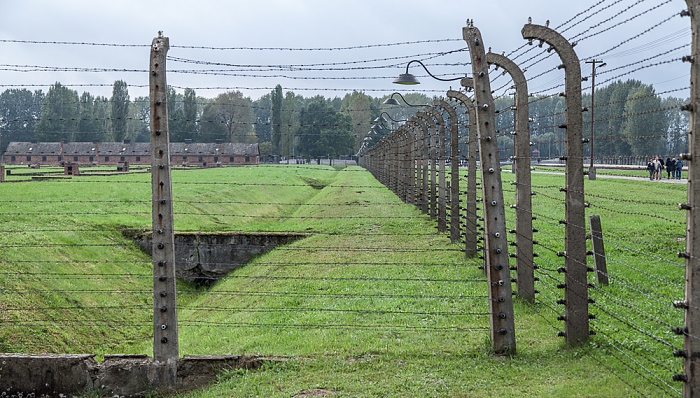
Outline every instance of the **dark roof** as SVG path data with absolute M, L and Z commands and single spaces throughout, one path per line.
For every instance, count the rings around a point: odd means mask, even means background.
M 103 142 L 70 142 L 66 143 L 54 142 L 41 142 L 37 143 L 27 142 L 10 142 L 4 155 L 14 155 L 49 154 L 72 156 L 90 156 L 94 155 L 107 156 L 111 155 L 120 156 L 150 156 L 150 143 L 139 142 L 135 143 Z M 259 149 L 258 144 L 228 143 L 188 143 L 176 142 L 170 144 L 170 156 L 184 156 L 188 155 L 197 156 L 259 156 Z
M 39 155 L 60 155 L 61 153 L 60 143 L 51 142 L 49 143 L 16 142 L 15 142 L 11 142 L 8 146 L 5 153 L 7 155 L 30 155 L 34 154 Z

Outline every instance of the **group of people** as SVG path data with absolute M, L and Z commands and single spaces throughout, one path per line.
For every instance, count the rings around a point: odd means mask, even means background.
M 682 173 L 683 163 L 681 159 L 671 158 L 666 158 L 665 161 L 657 155 L 655 158 L 651 158 L 647 165 L 647 169 L 649 172 L 650 180 L 661 180 L 664 169 L 666 170 L 668 179 L 680 179 Z

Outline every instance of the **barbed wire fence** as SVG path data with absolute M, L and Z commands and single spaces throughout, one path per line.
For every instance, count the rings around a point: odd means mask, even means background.
M 456 201 L 466 208 L 465 190 L 467 178 L 476 175 L 474 167 L 458 177 L 447 172 L 448 161 L 477 159 L 450 146 L 452 123 L 459 126 L 460 144 L 467 144 L 466 120 L 455 120 L 436 107 L 444 122 L 408 122 L 371 150 L 385 154 L 368 156 L 366 167 L 400 198 L 417 206 L 419 211 L 406 210 L 404 218 L 384 217 L 364 200 L 365 195 L 385 189 L 379 184 L 357 184 L 352 176 L 357 170 L 344 170 L 344 182 L 330 187 L 304 180 L 309 166 L 296 166 L 299 179 L 283 186 L 299 191 L 300 198 L 323 187 L 348 197 L 337 218 L 360 227 L 363 247 L 349 246 L 346 241 L 359 232 L 347 226 L 323 226 L 331 209 L 322 203 L 286 203 L 237 194 L 238 190 L 274 190 L 276 183 L 250 184 L 224 181 L 202 182 L 195 176 L 177 176 L 173 184 L 175 225 L 201 219 L 238 225 L 255 232 L 299 232 L 301 221 L 324 244 L 312 246 L 302 241 L 276 249 L 278 254 L 266 256 L 217 281 L 246 281 L 246 289 L 218 286 L 209 290 L 193 283 L 178 286 L 179 330 L 201 330 L 200 336 L 225 329 L 292 332 L 296 338 L 322 339 L 326 330 L 368 332 L 375 334 L 424 333 L 427 341 L 439 334 L 460 338 L 465 331 L 476 332 L 478 342 L 491 332 L 488 319 L 494 315 L 483 287 L 488 282 L 481 271 L 471 272 L 449 244 L 437 244 L 425 213 L 445 206 L 444 223 L 451 223 L 450 205 Z M 5 199 L 9 209 L 4 215 L 2 240 L 4 273 L 2 292 L 8 304 L 2 308 L 5 351 L 15 351 L 11 336 L 28 327 L 34 331 L 31 345 L 45 352 L 61 352 L 74 344 L 65 328 L 81 329 L 102 341 L 96 344 L 83 337 L 80 346 L 118 350 L 153 337 L 153 279 L 148 255 L 132 251 L 132 240 L 105 233 L 99 223 L 148 229 L 152 201 L 145 173 L 79 180 L 45 179 L 47 196 L 41 200 Z M 679 192 L 650 188 L 656 196 L 623 200 L 600 185 L 588 183 L 575 193 L 586 197 L 587 214 L 599 214 L 603 220 L 610 286 L 593 285 L 590 276 L 574 282 L 587 288 L 593 344 L 609 354 L 605 357 L 648 381 L 659 395 L 680 395 L 679 385 L 670 381 L 672 374 L 683 374 L 680 361 L 673 354 L 689 356 L 680 339 L 695 340 L 691 324 L 682 321 L 682 311 L 670 307 L 683 296 L 683 262 L 693 262 L 693 250 L 685 248 L 685 227 L 693 231 L 685 213 L 678 210 Z M 586 223 L 567 223 L 565 191 L 555 176 L 545 177 L 544 183 L 532 183 L 532 209 L 519 209 L 530 213 L 533 221 L 533 266 L 537 313 L 557 333 L 563 298 L 560 286 L 567 283 L 563 238 L 567 227 L 588 232 Z M 602 0 L 555 29 L 562 33 L 580 27 L 581 33 L 568 35 L 571 42 L 588 42 L 645 14 L 659 15 L 658 22 L 642 32 L 612 44 L 604 51 L 582 57 L 579 62 L 622 54 L 622 46 L 651 36 L 656 28 L 680 19 L 680 12 L 667 12 L 670 1 L 658 2 L 642 10 L 644 1 L 634 2 L 615 15 Z M 604 85 L 643 69 L 663 70 L 669 63 L 682 63 L 690 47 L 685 44 L 626 65 L 598 72 Z M 552 59 L 552 50 L 524 45 L 507 55 L 530 71 Z M 546 71 L 527 77 L 534 94 L 546 94 L 563 89 L 559 68 L 546 66 Z M 506 185 L 506 221 L 513 236 L 527 238 L 516 226 L 516 189 L 521 181 L 501 172 Z M 630 216 L 651 220 L 659 232 L 653 240 L 643 231 L 619 230 L 616 222 Z M 479 227 L 485 204 L 474 198 L 481 208 L 472 212 L 461 210 L 461 222 Z M 74 200 L 48 193 L 74 183 L 83 195 Z M 619 104 L 621 99 L 594 104 L 600 111 L 595 124 L 613 120 L 601 109 Z M 686 29 L 652 40 L 661 47 L 687 35 Z M 255 306 L 259 298 L 284 297 L 283 304 L 267 307 Z M 133 280 L 133 289 L 110 290 L 110 280 Z M 338 274 L 316 275 L 316 267 L 321 264 L 344 269 Z M 397 236 L 413 246 L 402 249 L 386 243 L 386 236 Z M 381 196 L 381 206 L 394 209 L 402 205 L 395 197 Z M 419 264 L 405 263 L 402 259 L 407 250 L 426 259 Z M 394 69 L 409 59 L 435 56 L 430 54 L 411 55 L 383 66 Z M 621 118 L 666 111 L 666 106 L 649 110 L 625 112 Z M 581 24 L 600 13 L 611 17 L 588 28 Z M 271 219 L 280 220 L 280 230 L 266 231 L 259 227 Z M 395 230 L 410 220 L 422 227 L 397 234 Z M 601 360 L 600 364 L 625 382 L 627 375 L 616 372 L 617 367 Z M 427 318 L 423 326 L 404 326 L 402 319 Z M 696 307 L 687 298 L 676 305 L 688 313 Z M 646 298 L 646 306 L 630 306 L 629 296 Z M 39 298 L 45 307 L 24 306 L 29 296 Z M 655 131 L 631 139 L 637 141 L 662 137 Z M 128 192 L 113 199 L 104 185 Z M 466 104 L 447 98 L 463 117 Z M 197 317 L 202 311 L 220 315 L 204 322 Z M 200 65 L 199 61 L 169 57 L 169 61 Z M 255 208 L 278 207 L 277 211 L 259 215 Z M 512 122 L 514 113 L 506 110 L 497 115 Z M 458 196 L 447 192 L 447 185 L 460 187 Z M 188 352 L 197 350 L 195 343 L 182 342 Z M 85 217 L 100 220 L 96 226 L 84 222 Z M 493 91 L 510 90 L 510 81 Z M 433 277 L 438 269 L 452 277 Z M 689 89 L 685 86 L 662 92 L 672 93 Z M 115 256 L 120 260 L 105 259 L 104 250 Z M 89 205 L 91 211 L 75 210 L 80 205 Z M 74 269 L 91 269 L 89 277 Z M 495 76 L 491 82 L 495 88 L 502 76 Z M 516 267 L 518 251 L 508 266 Z M 228 77 L 226 70 L 210 71 Z M 693 386 L 686 369 L 686 385 Z M 295 213 L 300 206 L 308 211 L 302 214 Z M 223 62 L 208 66 L 230 67 Z M 382 291 L 377 284 L 393 286 Z M 695 207 L 689 192 L 688 206 Z M 41 219 L 41 228 L 30 227 Z M 340 172 L 328 168 L 329 176 Z M 385 254 L 378 263 L 376 253 Z M 217 267 L 214 262 L 202 266 Z

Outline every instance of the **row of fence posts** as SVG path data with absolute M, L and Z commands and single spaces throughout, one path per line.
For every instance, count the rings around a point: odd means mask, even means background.
M 459 124 L 455 106 L 442 99 L 417 114 L 374 146 L 360 154 L 359 162 L 397 195 L 438 220 L 438 229 L 442 232 L 448 229 L 447 207 L 449 203 L 449 234 L 454 242 L 460 238 L 463 221 L 466 255 L 477 254 L 477 238 L 483 239 L 484 268 L 487 274 L 493 351 L 503 354 L 515 354 L 516 346 L 511 281 L 516 282 L 518 296 L 530 301 L 535 297 L 533 237 L 529 153 L 530 142 L 527 111 L 527 85 L 522 73 L 515 64 L 506 58 L 486 51 L 479 30 L 468 20 L 462 36 L 469 46 L 473 77 L 462 79 L 461 85 L 473 91 L 473 99 L 460 91 L 448 90 L 447 98 L 466 107 L 468 115 L 467 185 L 464 220 L 460 219 Z M 178 346 L 173 227 L 165 62 L 169 46 L 168 39 L 159 33 L 151 48 L 150 83 L 153 210 L 154 359 L 162 365 L 160 389 L 176 388 Z M 522 29 L 523 39 L 546 44 L 560 56 L 566 75 L 566 123 L 559 127 L 566 130 L 566 186 L 560 189 L 566 193 L 565 232 L 565 251 L 558 254 L 565 258 L 565 283 L 560 286 L 564 291 L 563 335 L 570 346 L 586 342 L 589 335 L 588 292 L 587 273 L 594 270 L 587 267 L 584 188 L 580 61 L 571 44 L 561 35 L 548 27 L 528 22 Z M 685 336 L 683 350 L 677 350 L 676 355 L 684 357 L 685 373 L 673 377 L 684 382 L 684 396 L 700 394 L 699 343 L 694 337 L 700 329 L 700 316 L 697 305 L 700 279 L 698 258 L 692 254 L 700 251 L 700 235 L 695 233 L 700 226 L 697 200 L 700 196 L 700 186 L 693 183 L 693 176 L 700 175 L 700 162 L 689 162 L 688 202 L 679 207 L 688 210 L 687 251 L 678 255 L 686 258 L 686 298 L 675 305 L 685 309 L 685 326 L 679 329 Z M 489 63 L 503 68 L 516 82 L 515 127 L 516 220 L 515 239 L 510 243 L 518 249 L 509 256 L 494 104 L 490 88 Z M 697 63 L 691 63 L 690 131 L 700 131 L 700 119 L 696 115 L 700 98 Z M 693 30 L 693 55 L 699 51 L 697 15 L 700 11 L 700 0 L 686 0 Z M 477 216 L 476 150 L 481 160 L 482 217 Z M 681 157 L 688 161 L 692 160 L 692 153 L 700 153 L 700 141 L 690 134 L 690 153 Z M 511 279 L 509 261 L 511 256 L 516 258 L 516 279 Z M 446 172 L 447 147 L 449 150 L 450 168 L 449 183 Z M 479 221 L 483 221 L 483 234 L 479 234 Z M 591 237 L 600 238 L 602 234 L 593 233 Z
M 437 100 L 373 146 L 360 154 L 360 163 L 407 202 L 415 204 L 425 213 L 437 219 L 439 232 L 448 229 L 444 210 L 449 205 L 450 238 L 454 242 L 463 236 L 468 257 L 482 251 L 489 288 L 491 334 L 494 351 L 498 353 L 515 353 L 516 346 L 511 282 L 516 282 L 516 295 L 529 302 L 535 299 L 535 273 L 533 228 L 528 97 L 527 82 L 521 69 L 505 56 L 486 51 L 479 31 L 470 21 L 463 31 L 463 37 L 469 47 L 473 77 L 460 80 L 464 91 L 448 90 L 446 96 L 455 106 L 444 100 Z M 566 194 L 566 247 L 560 254 L 565 258 L 566 281 L 563 285 L 565 314 L 561 318 L 565 323 L 564 335 L 569 344 L 579 344 L 589 338 L 586 253 L 585 204 L 583 200 L 583 152 L 581 104 L 581 73 L 578 59 L 571 45 L 560 35 L 548 27 L 528 23 L 523 30 L 523 37 L 529 40 L 538 39 L 549 44 L 561 57 L 566 69 L 567 124 L 559 126 L 567 131 L 567 185 L 562 189 Z M 515 82 L 515 154 L 514 159 L 516 200 L 514 205 L 516 217 L 513 241 L 508 243 L 497 136 L 494 103 L 490 88 L 489 65 L 503 68 Z M 456 110 L 458 104 L 467 109 L 469 123 L 466 129 L 468 154 L 459 157 L 459 121 Z M 460 185 L 459 172 L 460 158 L 467 158 L 467 183 L 465 207 L 460 209 Z M 477 151 L 481 164 L 481 208 L 483 216 L 479 216 L 477 204 Z M 450 192 L 446 191 L 445 163 L 447 146 L 450 154 Z M 509 260 L 515 258 L 515 278 L 511 278 Z M 509 245 L 517 248 L 513 254 L 508 252 Z M 449 123 L 449 140 L 445 127 Z M 460 217 L 459 210 L 464 210 L 464 218 Z M 481 239 L 483 248 L 476 247 Z M 473 92 L 473 99 L 465 92 Z
M 435 100 L 432 106 L 418 113 L 374 146 L 360 152 L 359 163 L 406 201 L 416 205 L 425 213 L 436 206 L 439 210 L 449 205 L 449 218 L 442 219 L 438 210 L 438 230 L 444 231 L 449 223 L 450 238 L 454 242 L 463 236 L 468 257 L 482 249 L 488 280 L 493 348 L 496 353 L 514 353 L 516 348 L 510 282 L 515 282 L 518 296 L 527 301 L 535 300 L 534 272 L 536 265 L 532 222 L 530 146 L 527 81 L 518 66 L 506 57 L 485 51 L 479 31 L 469 20 L 462 34 L 469 47 L 473 78 L 462 78 L 461 87 L 473 92 L 473 99 L 462 91 L 448 90 L 446 98 L 467 108 L 469 126 L 460 126 L 455 106 L 444 100 Z M 556 254 L 564 259 L 565 282 L 557 287 L 564 289 L 564 298 L 558 301 L 564 308 L 564 315 L 557 317 L 564 322 L 565 330 L 559 334 L 565 336 L 568 345 L 581 345 L 594 333 L 589 326 L 589 293 L 588 272 L 596 272 L 597 285 L 607 285 L 607 269 L 599 214 L 589 216 L 592 252 L 586 249 L 586 203 L 584 197 L 583 145 L 589 141 L 582 136 L 581 63 L 571 43 L 553 29 L 528 22 L 522 29 L 523 38 L 533 44 L 534 39 L 559 55 L 565 75 L 566 122 L 558 127 L 566 131 L 566 155 L 559 159 L 566 163 L 565 202 L 565 219 L 559 222 L 565 226 L 565 250 Z M 692 253 L 700 252 L 700 240 L 695 233 L 700 226 L 700 215 L 691 210 L 699 208 L 700 188 L 693 183 L 693 176 L 700 175 L 699 162 L 690 162 L 688 169 L 688 203 L 679 207 L 688 210 L 687 251 L 678 255 L 686 259 L 686 298 L 674 304 L 686 310 L 685 326 L 675 330 L 685 335 L 684 350 L 674 350 L 674 355 L 685 357 L 684 374 L 672 376 L 676 380 L 684 381 L 684 397 L 700 394 L 700 373 L 697 369 L 700 345 L 695 337 L 700 329 L 700 315 L 694 301 L 699 302 L 700 264 Z M 491 95 L 488 64 L 503 68 L 515 82 L 515 154 L 514 158 L 516 197 L 516 226 L 513 240 L 516 277 L 511 280 L 505 229 L 505 217 L 493 99 Z M 700 118 L 694 115 L 700 108 L 699 73 L 697 63 L 693 62 L 691 72 L 691 105 L 683 108 L 691 112 L 690 131 L 700 131 Z M 690 16 L 693 33 L 693 60 L 699 51 L 698 30 L 699 0 L 686 0 L 689 9 L 682 14 Z M 467 188 L 464 208 L 460 208 L 460 188 L 459 167 L 461 158 L 467 158 Z M 449 148 L 450 170 L 449 180 L 438 174 L 439 182 L 435 188 L 434 169 L 436 163 L 442 171 L 446 156 L 443 148 Z M 477 216 L 477 151 L 481 162 L 482 217 Z M 693 153 L 700 153 L 700 140 L 689 134 L 690 153 L 679 155 L 682 160 L 691 161 Z M 460 156 L 458 147 L 460 128 L 467 133 L 469 153 Z M 593 255 L 595 268 L 587 267 L 586 255 Z M 483 248 L 476 247 L 478 239 L 483 239 Z M 479 221 L 483 221 L 483 235 L 479 231 Z M 464 210 L 463 220 L 457 213 Z

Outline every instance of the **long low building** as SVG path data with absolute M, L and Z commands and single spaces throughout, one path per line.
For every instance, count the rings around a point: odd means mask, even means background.
M 126 141 L 122 143 L 114 142 L 10 142 L 3 156 L 2 162 L 9 165 L 63 165 L 67 163 L 82 165 L 116 165 L 126 162 L 131 165 L 151 165 L 150 143 Z M 228 143 L 184 143 L 170 143 L 170 156 L 172 164 L 200 166 L 217 165 L 258 165 L 260 156 L 258 144 Z

